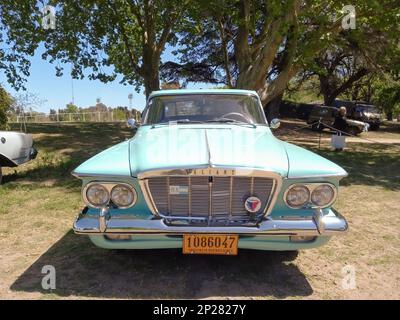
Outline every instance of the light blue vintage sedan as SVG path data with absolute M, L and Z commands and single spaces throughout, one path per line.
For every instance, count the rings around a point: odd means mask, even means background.
M 349 228 L 346 220 L 332 207 L 338 195 L 339 181 L 347 175 L 346 171 L 330 161 L 304 149 L 277 139 L 270 131 L 279 125 L 277 119 L 268 124 L 257 92 L 244 90 L 218 90 L 164 90 L 151 93 L 143 113 L 142 122 L 133 138 L 112 147 L 91 158 L 74 170 L 73 174 L 83 181 L 82 196 L 86 206 L 75 220 L 73 228 L 76 233 L 88 235 L 95 245 L 103 248 L 120 249 L 181 248 L 186 254 L 237 254 L 238 248 L 266 250 L 294 250 L 317 247 L 326 243 L 331 236 L 344 233 Z

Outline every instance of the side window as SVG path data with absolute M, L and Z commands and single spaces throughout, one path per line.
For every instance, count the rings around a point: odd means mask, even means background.
M 145 123 L 148 111 L 148 107 L 146 107 L 143 111 L 141 115 L 141 123 L 143 124 Z

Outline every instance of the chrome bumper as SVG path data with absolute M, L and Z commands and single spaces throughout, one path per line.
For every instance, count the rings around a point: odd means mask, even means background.
M 170 226 L 164 223 L 163 219 L 153 219 L 145 220 L 133 219 L 128 216 L 110 217 L 107 210 L 102 210 L 98 216 L 90 215 L 82 213 L 77 217 L 73 225 L 73 230 L 78 234 L 155 234 L 180 235 L 190 233 L 213 233 L 232 234 L 255 235 L 287 235 L 310 236 L 317 236 L 321 235 L 328 236 L 346 232 L 348 229 L 348 224 L 344 217 L 337 212 L 332 210 L 325 214 L 320 210 L 315 210 L 313 217 L 297 218 L 290 218 L 274 219 L 267 217 L 256 226 L 246 227 L 247 226 L 231 227 L 227 226 L 209 227 L 197 227 L 184 225 L 180 226 Z

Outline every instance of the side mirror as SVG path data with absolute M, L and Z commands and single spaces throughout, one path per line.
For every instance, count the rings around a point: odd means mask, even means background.
M 281 124 L 279 119 L 275 118 L 271 120 L 270 123 L 270 127 L 271 129 L 275 129 L 279 128 L 280 124 Z
M 140 124 L 138 122 L 137 123 L 135 119 L 131 118 L 132 119 L 128 119 L 127 124 L 130 128 L 135 129 L 137 129 L 138 128 Z

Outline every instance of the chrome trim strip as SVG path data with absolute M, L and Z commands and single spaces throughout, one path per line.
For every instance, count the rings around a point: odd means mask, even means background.
M 167 204 L 168 216 L 171 212 L 171 207 L 170 192 L 169 187 L 170 189 L 170 177 L 167 177 L 167 188 L 168 188 L 166 192 L 167 192 Z
M 192 180 L 190 176 L 188 178 L 188 184 L 189 190 L 188 201 L 189 209 L 188 216 L 191 217 L 192 215 L 192 183 L 191 179 Z
M 231 176 L 230 179 L 230 200 L 229 217 L 229 221 L 231 221 L 233 216 L 232 212 L 233 208 L 233 202 L 232 204 L 233 196 L 233 176 Z
M 208 137 L 207 129 L 204 130 L 205 136 L 205 138 L 207 150 L 208 164 L 210 168 L 212 165 L 211 155 L 211 151 Z
M 99 225 L 99 215 L 90 215 L 82 212 L 76 219 L 73 226 L 75 233 L 82 234 L 163 234 L 169 235 L 174 234 L 179 235 L 191 233 L 213 233 L 230 234 L 253 235 L 287 235 L 310 236 L 329 236 L 344 233 L 348 231 L 348 224 L 344 217 L 334 210 L 330 210 L 327 214 L 321 215 L 318 213 L 314 213 L 314 217 L 311 216 L 306 219 L 295 220 L 275 219 L 266 216 L 258 226 L 240 226 L 236 227 L 222 226 L 212 226 L 196 227 L 184 225 L 181 226 L 177 225 L 172 226 L 168 225 L 161 219 L 145 220 L 132 218 L 129 216 L 115 216 L 107 220 L 105 231 Z M 316 222 L 315 218 L 316 214 L 320 220 Z
M 109 213 L 109 209 L 108 207 L 104 207 L 100 210 L 99 219 L 99 226 L 100 232 L 105 232 L 107 228 L 107 219 L 108 221 L 110 217 Z
M 322 234 L 324 233 L 325 229 L 325 224 L 323 220 L 324 215 L 322 209 L 319 208 L 314 211 L 314 214 L 313 219 L 317 227 L 319 233 Z
M 213 181 L 211 179 L 211 181 L 209 180 L 208 184 L 209 190 L 209 194 L 208 198 L 209 200 L 208 217 L 208 225 L 210 225 L 212 217 L 212 201 L 213 193 L 212 195 L 213 190 L 212 189 L 213 185 Z
M 140 179 L 142 180 L 138 180 L 140 186 L 145 200 L 149 208 L 153 215 L 160 217 L 160 215 L 158 211 L 153 198 L 149 189 L 148 180 L 146 179 Z
M 208 217 L 192 217 L 176 216 L 171 216 L 165 215 L 159 212 L 159 214 L 158 212 L 159 217 L 163 218 L 167 220 L 190 220 L 207 221 L 208 219 Z
M 249 176 L 273 178 L 278 178 L 282 181 L 282 176 L 277 173 L 256 168 L 242 167 L 230 167 L 214 165 L 210 166 L 208 164 L 193 166 L 183 167 L 175 167 L 160 169 L 152 169 L 144 171 L 138 174 L 137 179 L 144 179 L 150 177 L 175 176 L 240 176 L 244 176 L 249 177 Z
M 92 177 L 95 178 L 99 178 L 99 177 L 103 179 L 106 178 L 113 178 L 117 179 L 126 178 L 132 178 L 132 176 L 128 175 L 120 175 L 106 174 L 88 173 L 83 173 L 79 174 L 74 171 L 70 173 L 72 174 L 71 175 L 79 179 L 84 178 L 88 178 Z
M 295 176 L 289 176 L 286 178 L 287 180 L 294 179 L 300 179 L 319 178 L 331 178 L 329 177 L 343 178 L 348 176 L 348 173 L 344 174 L 335 174 L 317 175 L 313 175 Z
M 281 186 L 282 185 L 278 183 L 282 183 L 282 181 L 277 180 L 273 179 L 273 183 L 269 197 L 267 203 L 267 205 L 264 211 L 264 216 L 269 215 L 272 210 L 275 203 L 280 192 Z M 279 188 L 278 190 L 278 186 L 279 184 Z

